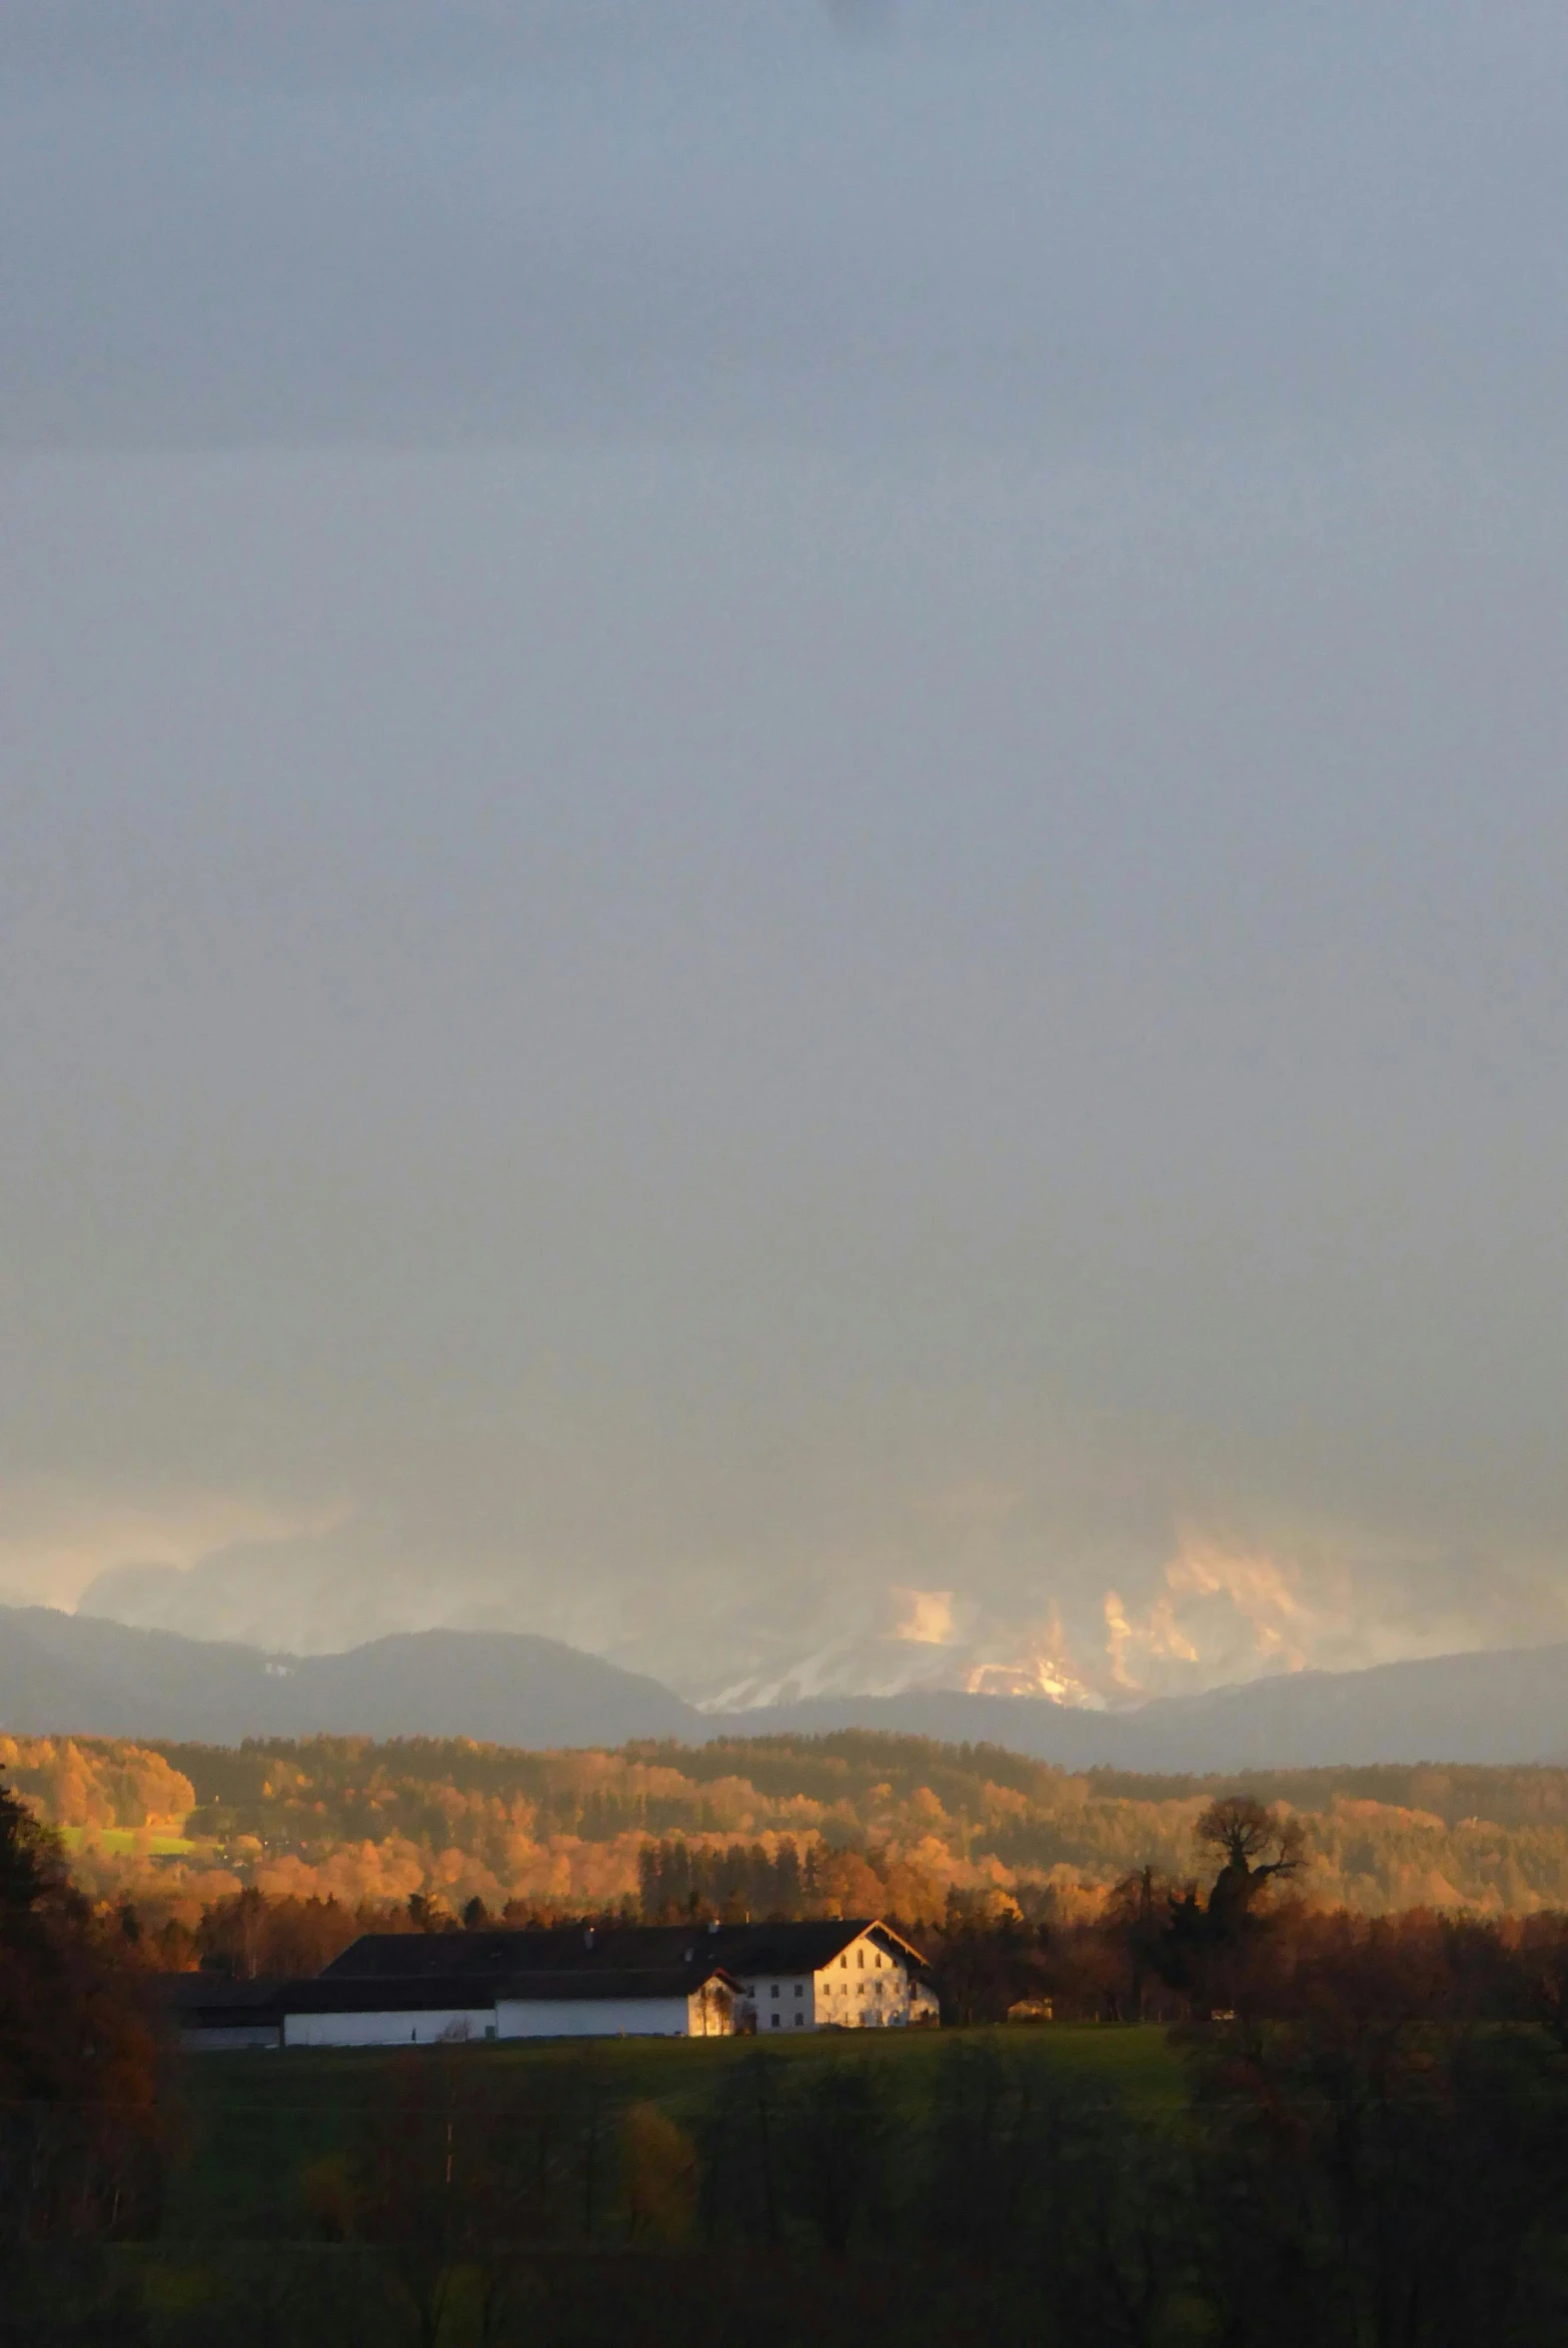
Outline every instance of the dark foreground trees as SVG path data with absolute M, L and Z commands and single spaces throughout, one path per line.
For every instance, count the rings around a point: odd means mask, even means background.
M 142 2230 L 156 2217 L 160 2151 L 166 2132 L 157 2037 L 135 1973 L 70 1881 L 58 1841 L 0 1784 L 0 2244 L 15 2246 L 63 2238 L 75 2241 Z
M 69 1878 L 59 1843 L 6 1787 L 0 1784 L 0 2341 L 13 2348 L 35 2341 L 134 2343 L 142 2320 L 117 2277 L 96 2269 L 97 2246 L 151 2230 L 156 2222 L 167 2121 L 161 2088 L 159 2044 L 122 1940 L 100 1928 Z
M 1035 2029 L 863 2046 L 839 2037 L 782 2055 L 764 2045 L 672 2050 L 666 2062 L 590 2045 L 515 2056 L 478 2046 L 353 2058 L 337 2067 L 352 2094 L 334 2152 L 294 2175 L 292 2208 L 270 2169 L 255 2204 L 273 2231 L 125 2249 L 141 2312 L 95 2337 L 181 2348 L 861 2348 L 867 2333 L 907 2334 L 933 2348 L 1546 2348 L 1568 2337 L 1568 2058 L 1536 2024 L 1415 2024 L 1385 2015 L 1327 2013 L 1283 2023 L 1234 2022 L 1191 2029 L 1175 2066 L 1151 2039 L 1112 2038 L 1132 2056 L 1123 2093 L 1110 2066 Z M 287 2137 L 261 2131 L 257 2161 L 287 2159 Z M 291 2092 L 325 2073 L 282 2059 Z
M 1185 2092 L 1164 2100 L 1117 2094 L 1105 2073 L 1042 2057 L 1036 2032 L 954 2039 L 914 2066 L 838 2043 L 793 2060 L 757 2047 L 709 2070 L 704 2091 L 615 2108 L 602 2064 L 576 2052 L 512 2074 L 483 2054 L 398 2058 L 366 2123 L 341 2238 L 277 2253 L 275 2272 L 296 2272 L 299 2294 L 277 2339 L 298 2348 L 703 2348 L 744 2335 L 753 2348 L 846 2348 L 873 2329 L 908 2331 L 931 2348 L 1538 2348 L 1568 2337 L 1568 2062 L 1542 2031 L 1320 2020 L 1282 2025 L 1228 2024 L 1191 2033 Z M 232 2336 L 248 2339 L 262 2303 L 250 2283 Z M 171 2348 L 222 2335 L 190 2327 L 165 2329 Z
M 1194 2195 L 1205 2297 L 1233 2348 L 1465 2348 L 1480 2342 L 1539 2348 L 1568 2337 L 1568 2064 L 1553 2045 L 1531 2029 L 1454 2028 L 1328 2014 L 1276 2027 L 1235 2025 L 1199 2043 L 1194 2052 Z
M 891 2046 L 877 2051 L 838 2039 L 791 2060 L 758 2044 L 707 2070 L 702 2090 L 617 2105 L 611 2060 L 592 2046 L 509 2067 L 477 2050 L 400 2055 L 385 2065 L 348 2166 L 307 2180 L 314 2228 L 337 2260 L 332 2340 L 359 2348 L 562 2348 L 729 2339 L 737 2323 L 757 2348 L 849 2348 L 870 2327 L 910 2330 L 937 2348 L 980 2337 L 1031 2348 L 1092 2339 L 1103 2348 L 1158 2348 L 1191 2262 L 1190 2166 L 1165 2124 L 1130 2113 L 1113 2093 L 1054 2075 L 1017 2042 L 953 2040 L 910 2068 Z M 293 2319 L 298 2348 L 328 2338 L 326 2285 L 318 2278 Z

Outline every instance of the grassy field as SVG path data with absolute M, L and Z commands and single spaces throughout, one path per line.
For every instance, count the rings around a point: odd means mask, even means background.
M 158 2238 L 112 2246 L 77 2348 L 862 2348 L 867 2335 L 912 2333 L 935 2348 L 1269 2348 L 1285 2336 L 1306 2348 L 1385 2338 L 1384 2309 L 1435 2311 L 1397 2329 L 1409 2348 L 1539 2347 L 1568 2338 L 1563 2218 L 1568 2070 L 1538 2033 L 1427 2031 L 1395 2054 L 1381 2037 L 1359 2069 L 1325 2080 L 1321 2046 L 1280 2043 L 1260 2094 L 1232 2094 L 1222 2045 L 1206 2072 L 1159 2028 L 1050 2026 L 963 2032 L 804 2036 L 798 2041 L 613 2041 L 192 2058 L 186 2076 L 188 2136 Z M 40 2308 L 79 2286 L 59 2261 L 33 2285 Z
M 433 2104 L 447 2092 L 448 2066 L 481 2066 L 547 2088 L 551 2072 L 576 2096 L 591 2092 L 610 2136 L 631 2104 L 654 2103 L 680 2127 L 692 2127 L 720 2088 L 727 2070 L 757 2052 L 758 2040 L 670 2041 L 636 2039 L 389 2053 L 383 2050 L 258 2052 L 192 2057 L 183 2067 L 184 2149 L 170 2192 L 165 2234 L 173 2242 L 225 2242 L 296 2237 L 309 2230 L 304 2187 L 308 2172 L 358 2147 L 386 2093 L 391 2065 L 429 2080 Z M 799 2065 L 869 2065 L 892 2113 L 913 2123 L 925 2109 L 942 2052 L 966 2039 L 999 2047 L 1009 2059 L 1044 2066 L 1091 2094 L 1099 2090 L 1147 2116 L 1175 2112 L 1181 2101 L 1180 2060 L 1159 2028 L 1048 2025 L 999 2031 L 811 2036 L 767 2049 L 793 2073 Z
M 84 1828 L 80 1826 L 64 1826 L 56 1829 L 67 1851 L 75 1854 L 86 1850 L 116 1857 L 187 1857 L 198 1851 L 198 1844 L 185 1836 L 167 1832 L 152 1832 L 142 1828 Z

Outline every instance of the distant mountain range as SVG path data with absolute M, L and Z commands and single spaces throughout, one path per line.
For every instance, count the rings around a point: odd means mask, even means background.
M 30 1608 L 0 1608 L 0 1727 L 15 1733 L 90 1733 L 236 1743 L 247 1735 L 291 1736 L 323 1731 L 372 1735 L 461 1735 L 513 1745 L 613 1745 L 644 1736 L 700 1740 L 708 1732 L 704 1716 L 660 1683 L 546 1637 L 438 1630 L 387 1636 L 346 1652 L 299 1658 L 234 1642 L 201 1641 L 168 1631 L 132 1628 L 101 1617 Z
M 1568 1643 L 1470 1653 L 1337 1672 L 1303 1671 L 1144 1704 L 1121 1713 L 1096 1712 L 1057 1705 L 1047 1699 L 926 1691 L 885 1698 L 824 1698 L 732 1717 L 725 1729 L 756 1735 L 782 1730 L 817 1732 L 846 1727 L 881 1728 L 954 1742 L 990 1741 L 1076 1770 L 1102 1765 L 1130 1771 L 1197 1772 L 1431 1760 L 1480 1764 L 1562 1761 L 1568 1757 Z
M 720 1715 L 702 1712 L 659 1682 L 542 1636 L 437 1630 L 387 1636 L 340 1654 L 294 1657 L 38 1607 L 0 1608 L 0 1731 L 180 1738 L 233 1744 L 249 1734 L 462 1735 L 515 1746 L 612 1746 L 647 1737 L 691 1742 L 858 1727 L 958 1742 L 993 1742 L 1067 1767 L 1186 1772 L 1418 1761 L 1514 1763 L 1568 1758 L 1568 1644 L 1455 1655 L 1336 1673 L 1301 1671 L 1107 1714 L 1064 1707 L 1045 1699 L 928 1691 L 881 1697 L 831 1697 Z

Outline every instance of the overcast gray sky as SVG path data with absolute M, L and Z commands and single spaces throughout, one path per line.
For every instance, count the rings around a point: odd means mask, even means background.
M 1107 1696 L 1279 1667 L 1566 1634 L 1568 836 L 1568 20 L 1548 5 L 822 6 L 122 6 L 11 4 L 0 50 L 0 1588 L 71 1603 L 103 1568 L 219 1559 L 191 1577 L 126 1576 L 96 1601 L 201 1628 L 328 1646 L 407 1622 L 488 1620 L 557 1631 L 710 1693 L 935 1676 Z

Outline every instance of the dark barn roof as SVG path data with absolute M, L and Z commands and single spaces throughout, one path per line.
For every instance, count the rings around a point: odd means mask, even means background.
M 590 1978 L 599 1973 L 658 1968 L 710 1968 L 719 1963 L 736 1975 L 806 1973 L 824 1968 L 861 1935 L 871 1933 L 888 1952 L 923 1968 L 921 1952 L 874 1918 L 796 1923 L 636 1925 L 507 1931 L 364 1935 L 324 1968 L 322 1980 L 387 1981 L 439 1976 L 477 1983 L 540 1973 Z
M 154 1994 L 167 2005 L 183 2013 L 220 2005 L 237 2008 L 266 2003 L 279 1984 L 273 1979 L 243 1981 L 212 1973 L 194 1972 L 149 1975 Z
M 706 1966 L 554 1972 L 539 1970 L 514 1976 L 468 1973 L 424 1974 L 402 1979 L 337 1977 L 273 1985 L 273 2010 L 294 2015 L 355 2012 L 490 2011 L 497 2001 L 566 2002 L 686 1998 L 712 1981 L 732 1991 L 740 1985 L 712 1962 Z
M 559 1944 L 561 1936 L 500 1932 L 374 1933 L 362 1935 L 323 1968 L 321 1979 L 386 1979 L 436 1975 L 486 1976 L 516 1969 L 528 1957 L 518 1944 L 548 1937 Z
M 279 2013 L 304 2014 L 346 2012 L 416 2012 L 447 2009 L 472 2012 L 490 2012 L 495 1995 L 492 1986 L 471 1976 L 430 1974 L 401 1979 L 389 1978 L 372 1984 L 364 1981 L 318 1979 L 282 1983 L 275 1989 L 275 2010 Z
M 272 2024 L 277 2018 L 275 1999 L 282 1984 L 271 1980 L 236 1981 L 213 1974 L 193 1973 L 151 1976 L 153 1993 L 180 2029 L 230 2029 Z
M 408 1978 L 424 1973 L 462 1974 L 472 1979 L 540 1972 L 584 1974 L 654 1966 L 712 1965 L 720 1953 L 723 1936 L 698 1925 L 655 1926 L 615 1925 L 466 1933 L 364 1935 L 324 1968 L 324 1978 Z

